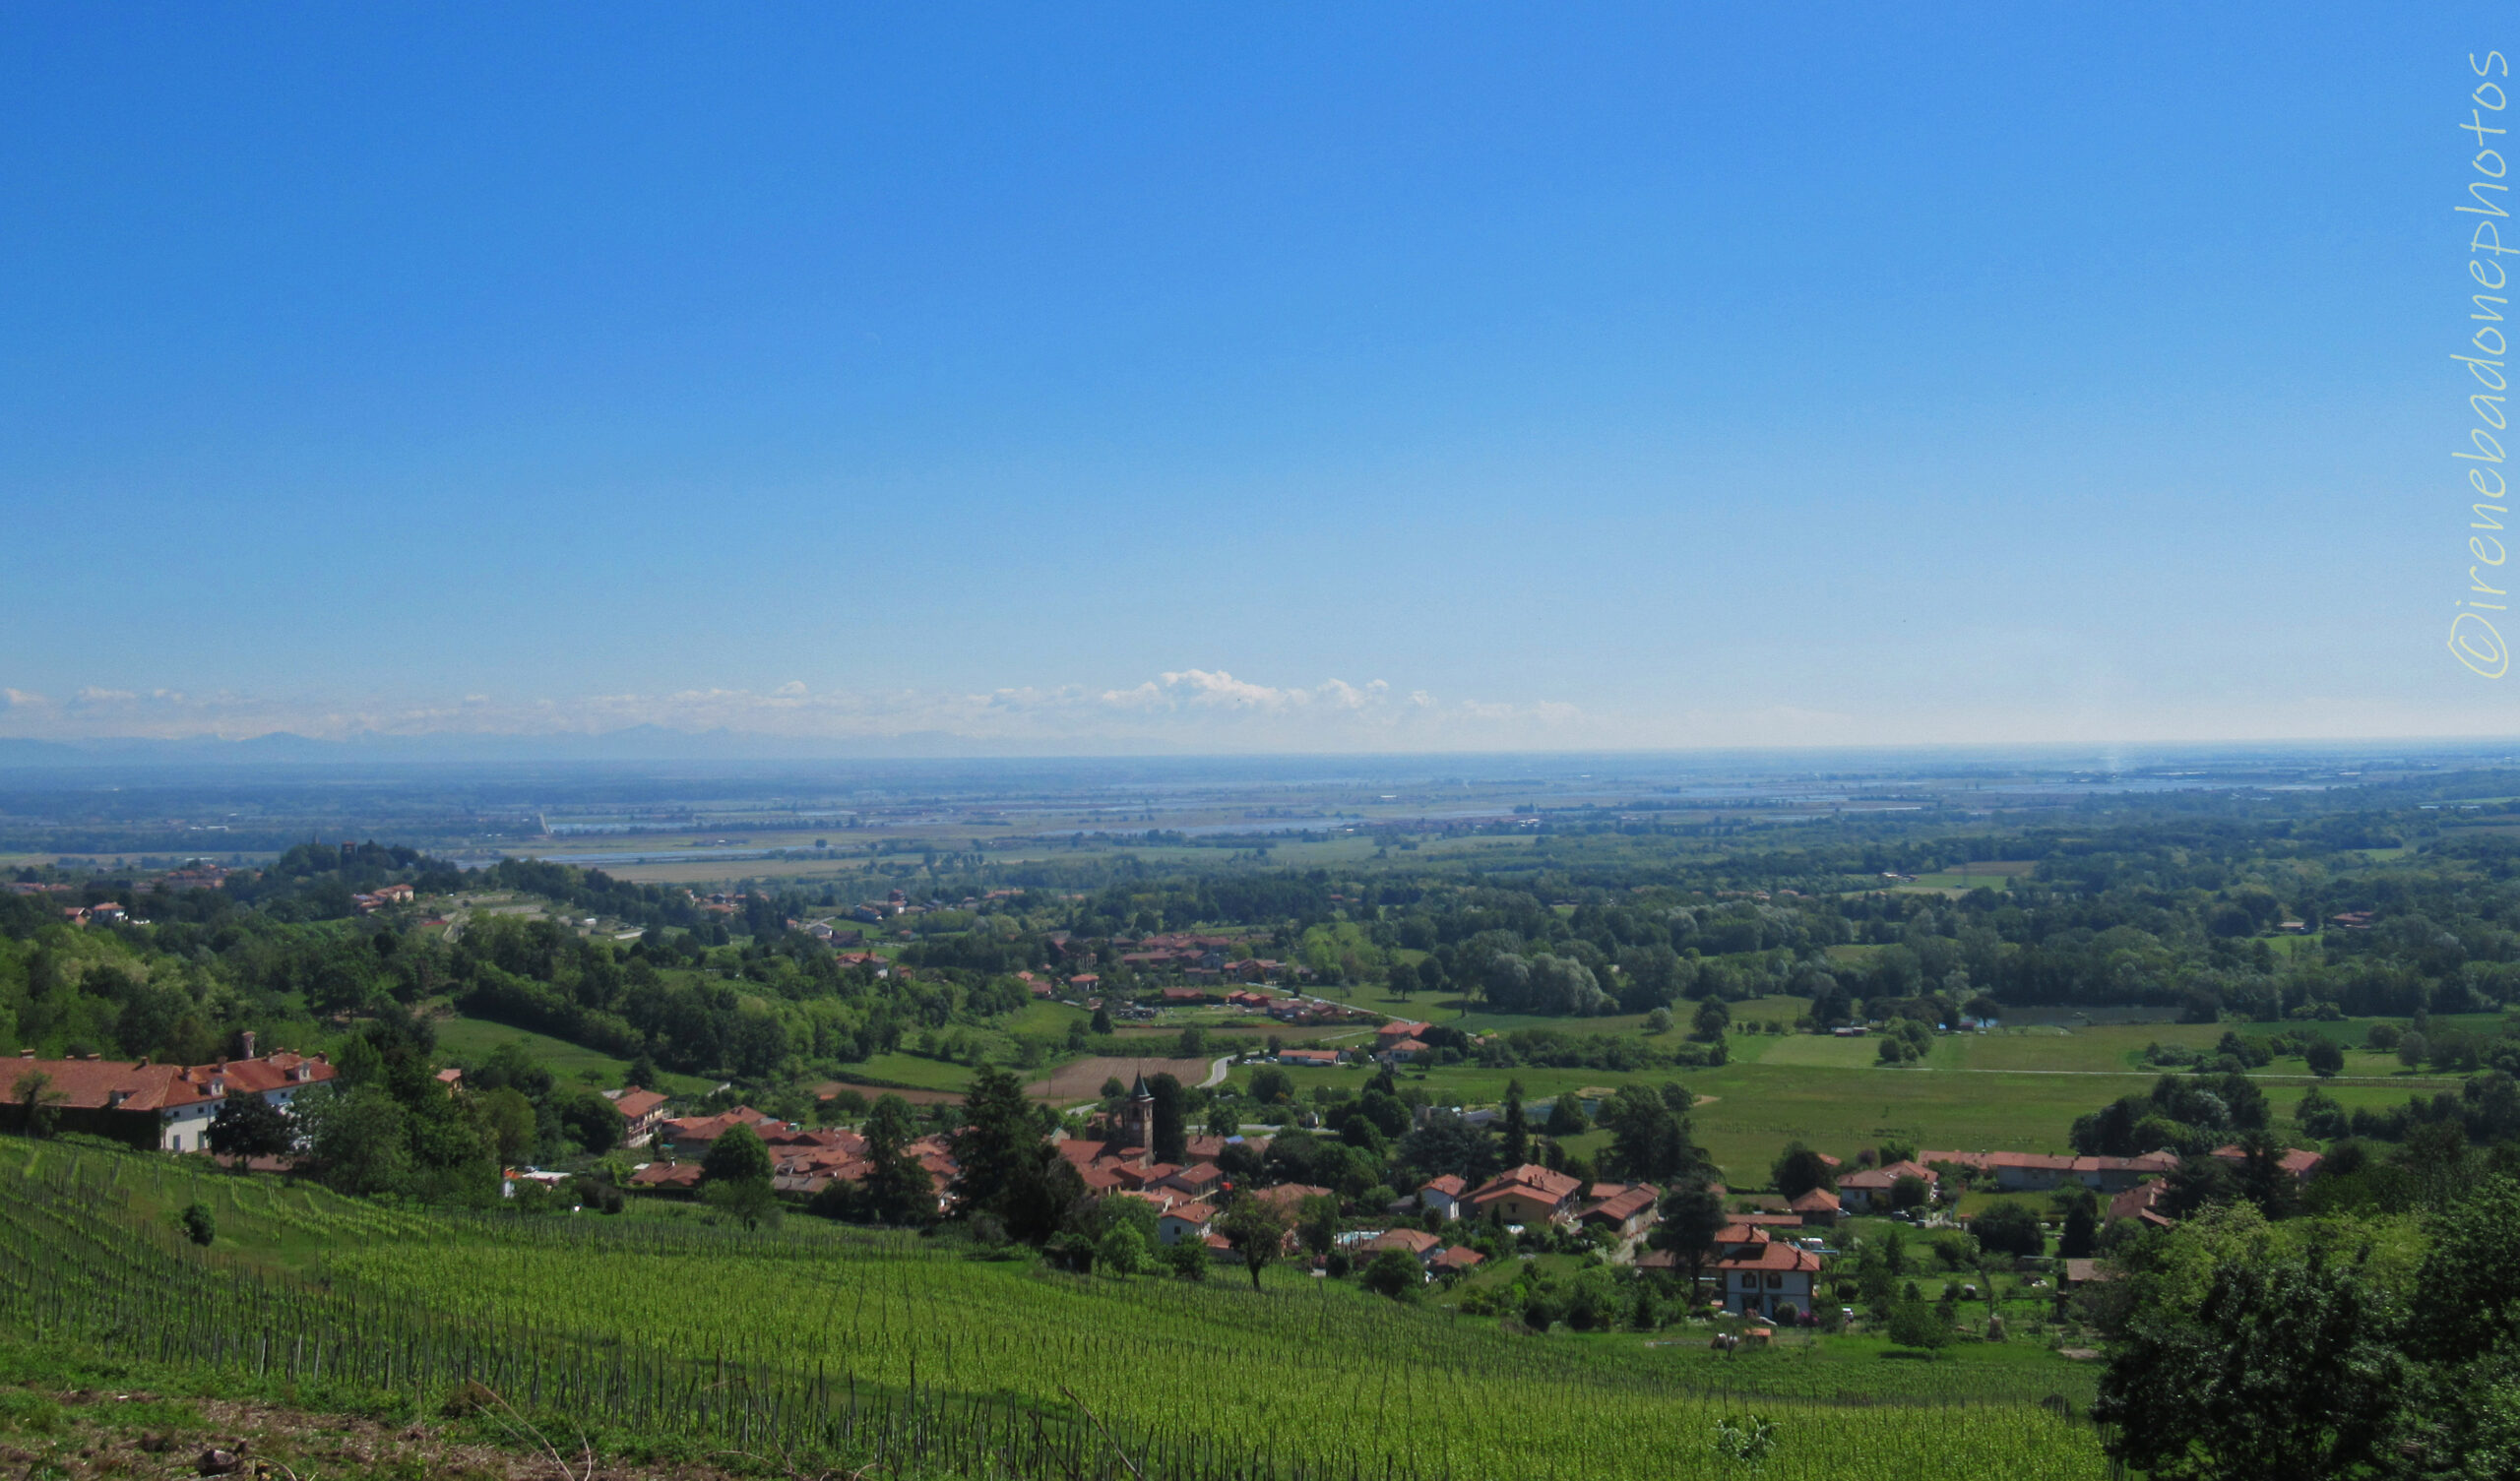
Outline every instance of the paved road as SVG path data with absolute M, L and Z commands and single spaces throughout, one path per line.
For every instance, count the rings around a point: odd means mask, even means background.
M 1235 1056 L 1228 1055 L 1218 1058 L 1214 1061 L 1207 1077 L 1200 1083 L 1199 1088 L 1211 1088 L 1223 1082 Z

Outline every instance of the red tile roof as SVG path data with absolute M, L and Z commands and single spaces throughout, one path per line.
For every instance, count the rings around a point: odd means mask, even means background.
M 310 1058 L 283 1051 L 264 1057 L 194 1066 L 91 1059 L 45 1060 L 25 1057 L 1 1062 L 11 1082 L 33 1072 L 49 1079 L 49 1091 L 61 1097 L 57 1104 L 76 1109 L 161 1110 L 219 1100 L 228 1094 L 261 1094 L 294 1084 L 320 1083 L 335 1079 L 336 1069 L 320 1056 Z
M 1583 1210 L 1581 1219 L 1622 1223 L 1654 1208 L 1658 1196 L 1657 1190 L 1647 1184 L 1628 1187 Z
M 1419 1229 L 1396 1228 L 1384 1232 L 1364 1244 L 1363 1249 L 1376 1252 L 1397 1249 L 1423 1258 L 1427 1252 L 1440 1244 L 1436 1236 Z
M 1938 1173 L 1910 1159 L 1847 1175 L 1836 1180 L 1839 1190 L 1854 1189 L 1882 1192 L 1889 1192 L 1901 1177 L 1914 1176 L 1930 1186 L 1938 1182 Z
M 1470 1201 L 1475 1204 L 1484 1205 L 1512 1196 L 1526 1197 L 1553 1205 L 1563 1203 L 1583 1187 L 1577 1179 L 1537 1164 L 1524 1164 L 1492 1180 L 1471 1196 Z
M 665 1104 L 667 1098 L 663 1093 L 638 1088 L 626 1090 L 612 1102 L 617 1110 L 626 1120 L 637 1121 Z
M 1771 1241 L 1757 1247 L 1755 1253 L 1717 1262 L 1714 1267 L 1719 1270 L 1796 1271 L 1816 1272 L 1821 1266 L 1821 1259 L 1817 1254 L 1784 1242 Z

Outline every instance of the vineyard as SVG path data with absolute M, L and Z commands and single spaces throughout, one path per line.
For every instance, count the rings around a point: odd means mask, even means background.
M 0 1323 L 22 1333 L 325 1391 L 438 1396 L 477 1382 L 568 1434 L 826 1459 L 888 1474 L 1165 1481 L 1543 1478 L 1581 1472 L 1595 1478 L 1746 1475 L 1710 1442 L 1717 1421 L 1757 1411 L 1778 1424 L 1761 1475 L 1839 1476 L 1854 1458 L 1878 1477 L 2097 1477 L 2110 1473 L 2093 1431 L 2052 1398 L 2066 1366 L 1874 1363 L 1861 1368 L 1777 1352 L 1729 1362 L 1689 1344 L 1652 1345 L 1640 1334 L 1539 1338 L 1282 1274 L 1256 1294 L 1238 1275 L 1202 1282 L 1053 1275 L 1029 1262 L 980 1260 L 959 1245 L 803 1224 L 767 1234 L 636 1219 L 544 1219 L 395 1211 L 274 1181 L 194 1174 L 165 1158 L 19 1142 L 0 1165 Z M 166 1213 L 197 1199 L 214 1210 L 221 1238 L 206 1252 L 173 1236 Z

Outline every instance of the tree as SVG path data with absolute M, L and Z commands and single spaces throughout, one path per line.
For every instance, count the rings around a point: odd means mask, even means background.
M 2111 1429 L 2105 1443 L 2112 1456 L 2164 1481 L 2274 1481 L 2395 1473 L 2390 1440 L 2406 1379 L 2404 1359 L 2388 1344 L 2394 1315 L 2358 1269 L 2317 1256 L 2289 1260 L 2229 1259 L 2216 1265 L 2201 1303 L 2160 1302 L 2140 1308 L 2103 1376 L 2091 1416 Z
M 205 1204 L 197 1201 L 187 1204 L 177 1217 L 178 1225 L 194 1244 L 206 1247 L 212 1244 L 216 1236 L 216 1224 L 214 1212 Z
M 1902 1297 L 1891 1309 L 1887 1326 L 1887 1335 L 1899 1346 L 1930 1351 L 1947 1345 L 1952 1339 L 1951 1327 L 1944 1314 L 1931 1304 L 1914 1296 Z
M 1141 1272 L 1149 1267 L 1150 1262 L 1146 1240 L 1134 1224 L 1118 1221 L 1104 1235 L 1098 1245 L 1097 1256 L 1102 1265 L 1122 1277 Z
M 935 1212 L 934 1182 L 927 1169 L 906 1150 L 916 1135 L 911 1108 L 902 1096 L 887 1093 L 876 1100 L 861 1130 L 866 1142 L 867 1169 L 858 1187 L 865 1216 L 878 1224 L 908 1224 L 931 1219 Z
M 1716 1237 L 1729 1221 L 1720 1196 L 1705 1187 L 1679 1187 L 1663 1197 L 1659 1221 L 1647 1240 L 1653 1248 L 1669 1251 L 1687 1264 L 1692 1291 L 1705 1263 L 1716 1247 Z
M 2312 1038 L 2305 1052 L 2306 1067 L 2321 1078 L 2331 1077 L 2340 1073 L 2345 1067 L 2344 1053 L 2341 1046 L 2323 1036 Z
M 2024 1257 L 2043 1255 L 2046 1247 L 2044 1231 L 2036 1214 L 2030 1209 L 2017 1203 L 1996 1203 L 1971 1223 L 1971 1231 L 1984 1249 Z
M 404 1108 L 380 1086 L 372 1083 L 349 1091 L 315 1095 L 301 1092 L 295 1103 L 298 1115 L 307 1125 L 309 1142 L 326 1184 L 337 1191 L 359 1196 L 402 1192 L 412 1174 L 409 1133 Z
M 1171 1245 L 1161 1247 L 1157 1257 L 1163 1265 L 1180 1278 L 1196 1282 L 1205 1281 L 1211 1262 L 1207 1246 L 1200 1240 L 1185 1238 Z
M 1797 1140 L 1790 1142 L 1771 1168 L 1772 1183 L 1778 1194 L 1789 1200 L 1799 1197 L 1816 1189 L 1834 1187 L 1834 1170 L 1815 1151 Z
M 294 1148 L 296 1134 L 286 1111 L 260 1096 L 248 1094 L 228 1097 L 222 1103 L 204 1139 L 209 1150 L 223 1156 L 252 1157 L 283 1156 Z
M 1339 1221 L 1339 1203 L 1335 1197 L 1313 1194 L 1303 1199 L 1298 1206 L 1295 1224 L 1296 1232 L 1306 1250 L 1315 1255 L 1327 1255 L 1335 1245 Z
M 768 1181 L 774 1174 L 774 1163 L 766 1144 L 751 1127 L 739 1124 L 728 1128 L 713 1142 L 703 1160 L 702 1183 L 753 1180 Z
M 598 1156 L 610 1150 L 620 1142 L 623 1131 L 622 1117 L 612 1101 L 599 1094 L 584 1090 L 562 1099 L 558 1107 L 558 1118 L 570 1137 L 587 1154 Z
M 1522 1165 L 1529 1160 L 1530 1135 L 1522 1101 L 1523 1083 L 1517 1079 L 1509 1080 L 1505 1094 L 1504 1109 L 1500 1130 L 1500 1149 L 1504 1164 L 1509 1168 Z
M 1108 1036 L 1114 1032 L 1113 1020 L 1106 1005 L 1098 1004 L 1094 1010 L 1091 1020 L 1091 1030 L 1095 1035 Z
M 954 1190 L 958 1206 L 965 1214 L 995 1210 L 1042 1143 L 1040 1130 L 1017 1076 L 999 1066 L 982 1066 L 975 1076 L 966 1102 L 966 1122 L 955 1134 L 954 1154 L 959 1170 Z
M 2058 1253 L 2061 1258 L 2073 1259 L 2090 1258 L 2098 1252 L 2098 1223 L 2096 1200 L 2087 1195 L 2074 1200 L 2067 1208 Z
M 1000 1067 L 982 1066 L 975 1076 L 965 1108 L 966 1123 L 955 1133 L 954 1154 L 960 1170 L 954 1188 L 956 1217 L 969 1219 L 984 1212 L 997 1216 L 1016 1239 L 1039 1246 L 1058 1233 L 1070 1204 L 1085 1192 L 1078 1172 L 1048 1143 L 1042 1124 L 1015 1074 Z
M 1416 1257 L 1402 1250 L 1386 1249 L 1376 1253 L 1366 1265 L 1358 1280 L 1364 1288 L 1395 1300 L 1402 1299 L 1418 1291 L 1423 1283 L 1423 1270 Z
M 65 1094 L 53 1089 L 50 1076 L 40 1071 L 29 1071 L 20 1075 L 13 1083 L 12 1099 L 22 1110 L 22 1126 L 27 1135 L 36 1138 L 49 1138 L 57 1124 L 60 1104 L 67 1098 Z
M 1930 1190 L 1922 1178 L 1913 1174 L 1906 1174 L 1895 1180 L 1891 1192 L 1891 1202 L 1894 1209 L 1905 1212 L 1922 1206 L 1930 1200 Z
M 1237 1119 L 1229 1103 L 1222 1098 L 1211 1102 L 1206 1115 L 1203 1128 L 1207 1135 L 1221 1139 L 1230 1138 L 1238 1134 L 1239 1128 Z
M 766 1144 L 750 1127 L 737 1124 L 720 1135 L 704 1158 L 701 1191 L 703 1200 L 750 1227 L 777 1220 L 778 1206 L 772 1183 L 774 1164 Z
M 2436 1218 L 2434 1243 L 2415 1283 L 2411 1331 L 2416 1354 L 2437 1362 L 2452 1362 L 2485 1351 L 2509 1333 L 2520 1319 L 2520 1184 L 2507 1177 L 2491 1177 Z
M 1218 1230 L 1243 1259 L 1255 1292 L 1260 1289 L 1262 1267 L 1277 1258 L 1287 1226 L 1284 1216 L 1274 1205 L 1248 1196 L 1237 1199 L 1219 1225 Z
M 1441 962 L 1430 956 L 1418 961 L 1416 970 L 1417 986 L 1418 990 L 1431 995 L 1443 993 L 1450 985 L 1445 969 Z
M 1703 1156 L 1691 1140 L 1688 1118 L 1672 1104 L 1675 1099 L 1686 1105 L 1685 1091 L 1676 1096 L 1630 1082 L 1603 1108 L 1602 1120 L 1613 1133 L 1606 1161 L 1618 1175 L 1632 1180 L 1665 1183 L 1690 1175 L 1703 1164 Z
M 1187 1161 L 1183 1089 L 1176 1078 L 1167 1073 L 1161 1073 L 1146 1081 L 1153 1100 L 1151 1115 L 1151 1149 L 1154 1162 L 1177 1164 Z
M 1729 1007 L 1721 999 L 1709 998 L 1700 1005 L 1693 1017 L 1693 1037 L 1706 1042 L 1717 1042 L 1723 1039 L 1732 1022 Z
M 1562 1092 L 1552 1100 L 1550 1113 L 1544 1127 L 1545 1134 L 1555 1140 L 1579 1135 L 1590 1129 L 1573 1094 Z
M 473 1113 L 490 1139 L 501 1163 L 511 1165 L 527 1162 L 536 1142 L 536 1117 L 535 1107 L 523 1092 L 509 1085 L 472 1094 L 469 1099 Z

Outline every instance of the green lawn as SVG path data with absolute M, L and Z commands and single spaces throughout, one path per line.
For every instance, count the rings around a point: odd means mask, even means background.
M 1036 1036 L 1063 1035 L 1071 1024 L 1088 1022 L 1091 1016 L 1083 1010 L 1060 1002 L 1037 1000 L 1011 1014 L 999 1016 L 994 1025 L 1007 1033 Z
M 930 1059 L 906 1053 L 895 1052 L 875 1056 L 864 1061 L 840 1066 L 841 1079 L 862 1082 L 903 1084 L 917 1088 L 960 1092 L 967 1088 L 973 1071 L 969 1066 Z
M 600 1071 L 599 1088 L 618 1088 L 625 1083 L 631 1063 L 562 1039 L 485 1019 L 458 1016 L 433 1020 L 442 1058 L 477 1063 L 501 1044 L 522 1041 L 531 1055 L 564 1083 L 581 1083 L 583 1071 Z M 715 1088 L 716 1080 L 663 1071 L 659 1077 L 664 1083 L 651 1087 L 678 1095 L 702 1095 Z

